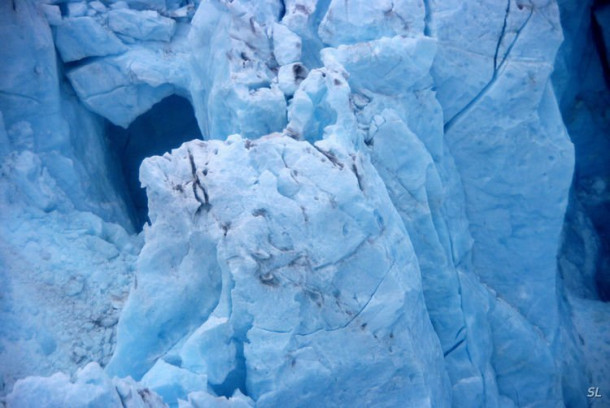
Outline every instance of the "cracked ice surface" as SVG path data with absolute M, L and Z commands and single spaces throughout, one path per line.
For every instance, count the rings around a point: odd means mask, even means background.
M 576 165 L 593 180 L 563 224 L 574 167 L 574 150 L 564 126 L 565 112 L 579 90 L 569 84 L 581 69 L 569 60 L 584 43 L 578 33 L 587 5 L 572 14 L 566 1 L 534 0 L 479 1 L 207 0 L 45 1 L 25 0 L 0 2 L 0 31 L 11 40 L 0 52 L 7 63 L 0 68 L 0 281 L 5 289 L 0 300 L 0 373 L 7 406 L 113 406 L 232 407 L 321 406 L 440 407 L 587 406 L 587 377 L 602 382 L 607 330 L 590 330 L 592 318 L 607 322 L 607 310 L 597 297 L 593 274 L 601 242 L 582 209 L 597 208 L 606 185 L 593 177 L 605 166 L 580 160 L 578 148 L 590 137 L 589 117 L 604 116 L 588 108 L 566 121 L 577 146 Z M 170 152 L 143 160 L 139 179 L 147 191 L 150 223 L 137 235 L 132 203 L 108 139 L 110 123 L 137 132 L 129 125 L 171 94 L 190 101 L 203 141 L 188 133 Z M 608 37 L 602 8 L 594 13 L 602 38 Z M 556 57 L 562 38 L 562 23 L 573 37 Z M 593 74 L 583 88 L 600 86 Z M 551 83 L 550 76 L 558 63 L 561 69 Z M 145 122 L 170 120 L 162 115 Z
M 402 404 L 408 388 L 409 406 L 444 405 L 449 398 L 443 383 L 441 351 L 425 311 L 417 263 L 409 238 L 367 156 L 337 148 L 332 160 L 308 143 L 273 134 L 253 142 L 232 136 L 228 142 L 190 142 L 166 156 L 145 161 L 140 176 L 150 195 L 152 228 L 145 230 L 146 241 L 138 267 L 138 284 L 122 314 L 117 350 L 107 369 L 110 374 L 144 376 L 143 383 L 155 382 L 165 369 L 154 357 L 164 353 L 180 361 L 178 369 L 200 378 L 196 391 L 205 390 L 205 383 L 222 384 L 233 369 L 238 369 L 238 353 L 243 352 L 245 373 L 232 386 L 244 386 L 259 406 L 284 406 L 339 405 L 346 394 L 372 403 L 382 395 L 388 405 Z M 228 347 L 225 361 L 194 351 L 206 344 L 215 349 L 212 338 Z M 202 188 L 210 198 L 208 207 L 200 202 L 192 191 Z M 150 301 L 163 305 L 151 317 Z M 234 171 L 235 162 L 245 163 L 238 174 Z M 332 344 L 342 344 L 338 354 Z M 191 172 L 190 156 L 196 173 Z

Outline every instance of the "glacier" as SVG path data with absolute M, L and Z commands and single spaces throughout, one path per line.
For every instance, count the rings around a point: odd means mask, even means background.
M 0 211 L 0 405 L 14 407 L 605 407 L 610 397 L 610 132 L 610 5 L 600 0 L 378 0 L 3 0 L 0 9 Z

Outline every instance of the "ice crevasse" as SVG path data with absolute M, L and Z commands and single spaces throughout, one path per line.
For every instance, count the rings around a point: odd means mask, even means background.
M 114 1 L 4 0 L 0 6 L 0 174 L 0 402 L 8 407 L 602 407 L 607 400 L 588 397 L 590 387 L 610 396 L 609 268 L 610 234 L 606 228 L 610 206 L 608 158 L 610 7 L 600 2 L 537 0 L 436 1 L 432 0 L 275 0 L 136 0 Z

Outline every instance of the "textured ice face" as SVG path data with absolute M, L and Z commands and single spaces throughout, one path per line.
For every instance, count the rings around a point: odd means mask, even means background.
M 158 395 L 146 388 L 140 386 L 130 379 L 111 379 L 97 363 L 91 363 L 78 370 L 72 379 L 62 373 L 57 373 L 50 377 L 31 377 L 18 381 L 13 391 L 6 399 L 8 406 L 28 408 L 42 405 L 80 408 L 109 407 L 142 408 L 162 408 L 167 406 Z
M 253 142 L 232 136 L 228 142 L 190 142 L 166 156 L 147 160 L 141 169 L 141 178 L 149 193 L 152 227 L 145 229 L 146 242 L 138 264 L 137 283 L 122 314 L 116 352 L 107 369 L 112 375 L 133 375 L 152 385 L 165 370 L 155 356 L 164 355 L 173 368 L 200 377 L 199 388 L 205 390 L 205 384 L 231 389 L 243 388 L 261 406 L 295 405 L 339 405 L 346 395 L 366 401 L 380 401 L 392 407 L 410 400 L 409 406 L 446 405 L 450 397 L 444 382 L 442 354 L 425 309 L 417 262 L 408 237 L 379 177 L 366 156 L 337 147 L 333 150 L 273 134 Z
M 581 344 L 575 338 L 589 327 L 585 316 L 607 310 L 596 301 L 595 264 L 604 242 L 593 229 L 604 222 L 605 161 L 591 160 L 575 165 L 584 177 L 564 226 L 575 155 L 563 122 L 577 93 L 572 78 L 586 71 L 570 59 L 586 41 L 573 33 L 555 61 L 563 30 L 577 34 L 587 7 L 561 2 L 563 22 L 555 1 L 350 1 L 336 0 L 238 1 L 127 0 L 45 4 L 29 1 L 0 3 L 0 30 L 13 40 L 0 53 L 7 62 L 0 70 L 0 206 L 0 281 L 3 285 L 0 359 L 7 394 L 18 377 L 74 370 L 92 359 L 108 366 L 89 365 L 74 376 L 31 377 L 18 382 L 7 401 L 17 407 L 45 399 L 80 406 L 153 406 L 161 402 L 180 407 L 369 406 L 586 406 L 586 387 Z M 592 132 L 587 120 L 604 116 L 575 104 L 577 112 L 567 124 L 575 139 L 577 159 L 605 146 L 587 143 Z M 131 222 L 147 218 L 133 177 L 143 157 L 139 180 L 146 189 L 149 224 L 136 236 Z M 607 9 L 593 12 L 601 49 L 605 49 Z M 589 330 L 587 348 L 602 357 L 605 332 Z M 581 84 L 586 91 L 599 86 L 602 69 Z M 592 378 L 600 379 L 605 371 L 589 357 Z M 568 295 L 589 297 L 593 303 L 564 300 L 564 281 Z M 192 114 L 180 116 L 181 104 L 192 104 Z M 606 97 L 597 95 L 587 99 L 593 107 Z M 575 330 L 569 314 L 573 306 L 578 316 Z

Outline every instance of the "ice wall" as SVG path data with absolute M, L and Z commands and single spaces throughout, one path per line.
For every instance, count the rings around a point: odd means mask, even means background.
M 47 3 L 26 0 L 3 5 L 3 31 L 16 40 L 5 51 L 0 104 L 5 131 L 0 131 L 3 170 L 2 279 L 11 289 L 3 299 L 2 362 L 11 360 L 19 348 L 32 355 L 19 370 L 13 362 L 3 372 L 6 394 L 16 378 L 74 370 L 93 360 L 105 365 L 105 373 L 87 365 L 101 398 L 123 401 L 129 390 L 150 390 L 171 406 L 389 406 L 438 407 L 587 406 L 587 386 L 604 372 L 582 363 L 584 346 L 577 338 L 600 305 L 568 300 L 577 289 L 594 300 L 601 276 L 593 264 L 603 244 L 595 237 L 579 247 L 566 231 L 582 236 L 599 234 L 581 211 L 570 211 L 564 225 L 565 209 L 598 205 L 569 194 L 576 158 L 564 121 L 576 146 L 577 175 L 603 163 L 582 154 L 575 134 L 591 135 L 584 119 L 567 120 L 579 67 L 571 67 L 570 51 L 586 41 L 574 33 L 558 54 L 564 31 L 578 33 L 587 9 L 559 18 L 573 3 L 548 1 L 378 1 L 309 0 L 221 1 L 142 0 Z M 60 376 L 20 380 L 5 401 L 22 405 L 41 397 L 71 399 L 89 374 L 78 374 L 72 381 Z M 143 159 L 139 178 L 148 198 L 143 203 L 133 176 Z M 82 358 L 67 358 L 84 332 Z M 603 8 L 596 12 L 598 38 L 604 38 Z M 60 316 L 54 328 L 42 328 L 50 316 Z M 74 402 L 75 406 L 96 406 L 93 399 Z M 586 349 L 602 359 L 603 346 Z M 604 144 L 581 144 L 596 152 Z M 117 379 L 132 376 L 137 384 Z
M 554 82 L 559 91 L 563 115 L 576 149 L 577 158 L 567 226 L 574 225 L 574 233 L 568 234 L 562 265 L 568 276 L 578 275 L 581 270 L 586 275 L 578 279 L 582 286 L 576 289 L 574 280 L 568 279 L 572 289 L 584 297 L 608 300 L 609 262 L 608 258 L 610 241 L 607 229 L 608 199 L 607 187 L 610 175 L 610 169 L 607 158 L 610 151 L 607 114 L 609 98 L 608 85 L 609 75 L 606 48 L 609 41 L 604 36 L 610 23 L 607 16 L 609 8 L 597 2 L 585 2 L 581 4 L 565 4 L 564 26 L 568 37 L 558 57 L 558 68 L 554 76 Z M 584 246 L 585 250 L 570 255 L 569 247 Z M 582 259 L 577 255 L 591 253 Z
M 607 362 L 610 358 L 610 347 L 608 329 L 610 310 L 608 306 L 608 278 L 610 269 L 608 265 L 608 183 L 610 175 L 607 158 L 610 153 L 610 125 L 608 121 L 609 93 L 607 49 L 609 42 L 606 35 L 610 24 L 608 17 L 609 7 L 602 2 L 595 1 L 574 3 L 562 1 L 559 5 L 561 9 L 565 40 L 558 53 L 553 81 L 560 103 L 563 118 L 575 147 L 576 163 L 559 255 L 559 270 L 566 293 L 566 309 L 573 317 L 574 333 L 571 348 L 582 348 L 579 366 L 586 366 L 591 384 L 604 383 L 608 377 Z M 591 407 L 604 406 L 604 401 L 592 399 Z
M 27 1 L 2 1 L 0 5 L 1 58 L 4 62 L 0 70 L 0 272 L 2 291 L 0 301 L 0 393 L 4 394 L 11 389 L 15 379 L 34 374 L 47 375 L 59 370 L 69 371 L 89 361 L 107 362 L 111 354 L 116 322 L 133 277 L 133 265 L 141 244 L 133 232 L 128 209 L 117 186 L 114 168 L 104 140 L 102 120 L 84 108 L 69 86 L 63 80 L 63 67 L 57 62 L 54 39 L 40 4 Z

